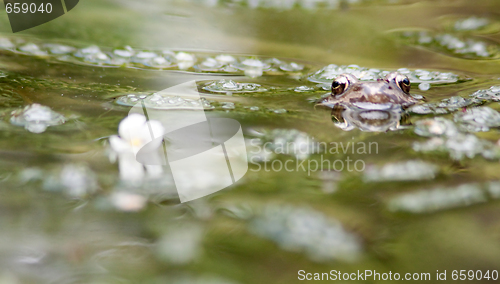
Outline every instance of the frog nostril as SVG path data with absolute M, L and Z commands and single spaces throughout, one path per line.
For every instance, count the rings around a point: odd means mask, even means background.
M 354 86 L 352 90 L 355 92 L 357 92 L 362 91 L 362 87 L 358 85 Z

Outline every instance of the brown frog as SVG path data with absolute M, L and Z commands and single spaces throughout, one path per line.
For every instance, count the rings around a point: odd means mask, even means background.
M 410 95 L 410 82 L 407 76 L 397 72 L 393 72 L 386 75 L 384 79 L 379 79 L 374 82 L 360 82 L 357 78 L 350 74 L 343 74 L 338 76 L 332 83 L 332 92 L 330 96 L 324 100 L 322 104 L 327 105 L 340 105 L 346 107 L 355 107 L 363 109 L 380 110 L 384 110 L 398 108 L 404 108 L 413 105 L 419 101 Z

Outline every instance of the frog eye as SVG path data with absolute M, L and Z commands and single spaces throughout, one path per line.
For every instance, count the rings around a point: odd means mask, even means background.
M 406 93 L 409 94 L 410 90 L 410 82 L 407 76 L 399 74 L 396 77 L 396 82 L 401 89 Z
M 333 81 L 332 86 L 332 95 L 335 96 L 341 95 L 349 86 L 349 85 L 354 83 L 358 80 L 355 77 L 349 74 L 343 74 L 341 75 L 340 75 Z
M 397 85 L 404 93 L 409 94 L 410 90 L 410 82 L 407 76 L 404 75 L 397 72 L 393 72 L 386 75 L 385 80 L 388 82 L 395 82 Z

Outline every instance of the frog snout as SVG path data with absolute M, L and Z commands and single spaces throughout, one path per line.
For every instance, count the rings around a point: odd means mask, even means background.
M 392 103 L 396 103 L 398 102 L 397 97 L 396 97 L 392 95 L 381 93 L 377 94 L 365 95 L 355 98 L 353 98 L 349 101 L 352 103 L 360 102 L 364 103 L 381 104 Z

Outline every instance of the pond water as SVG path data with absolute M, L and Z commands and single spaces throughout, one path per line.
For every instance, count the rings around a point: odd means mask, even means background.
M 497 14 L 500 4 L 496 1 L 324 0 L 258 1 L 148 1 L 86 0 L 61 18 L 13 35 L 6 16 L 0 18 L 0 223 L 0 283 L 291 283 L 301 278 L 299 271 L 328 273 L 332 270 L 349 273 L 373 269 L 380 273 L 428 273 L 435 281 L 437 269 L 451 279 L 453 270 L 481 270 L 483 275 L 500 269 L 500 131 L 500 20 Z M 138 167 L 120 150 L 119 125 L 134 105 L 141 101 L 169 111 L 189 112 L 193 108 L 203 108 L 208 116 L 233 118 L 241 124 L 247 147 L 249 170 L 235 185 L 194 201 L 180 203 L 171 177 L 156 167 Z M 371 81 L 396 70 L 410 78 L 412 95 L 421 102 L 403 111 L 381 111 L 337 110 L 315 104 L 328 94 L 332 80 L 341 73 L 351 73 L 363 81 Z M 157 92 L 195 79 L 201 99 L 158 96 Z

